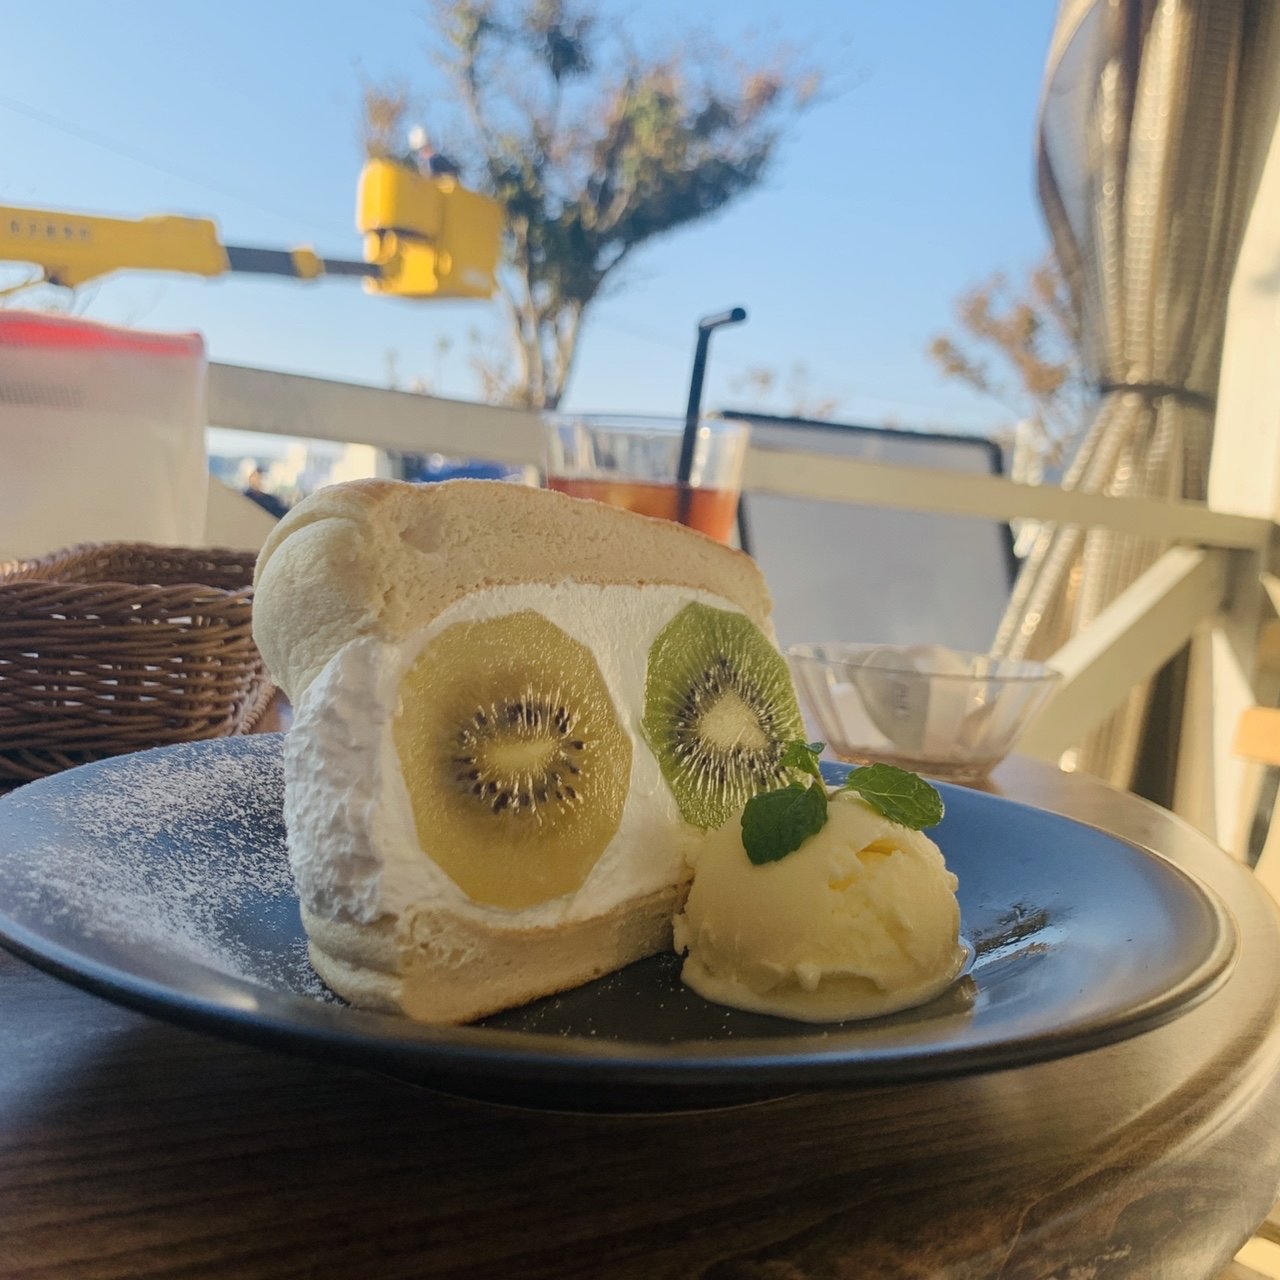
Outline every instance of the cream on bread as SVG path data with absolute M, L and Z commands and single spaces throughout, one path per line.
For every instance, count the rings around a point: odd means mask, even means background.
M 496 482 L 456 481 L 426 486 L 364 480 L 323 490 L 291 510 L 263 547 L 257 569 L 253 633 L 274 677 L 295 704 L 295 723 L 286 742 L 286 811 L 290 848 L 313 965 L 332 989 L 361 1006 L 400 1010 L 427 1022 L 463 1022 L 574 986 L 670 946 L 671 920 L 688 886 L 682 847 L 692 833 L 646 734 L 646 659 L 679 611 L 696 606 L 772 636 L 765 580 L 751 559 L 681 526 L 547 491 Z M 453 849 L 448 817 L 424 807 L 439 788 L 421 758 L 413 726 L 458 692 L 455 667 L 469 650 L 514 635 L 512 663 L 537 663 L 549 633 L 568 655 L 573 678 L 598 691 L 610 743 L 613 773 L 626 787 L 587 855 L 526 884 L 522 879 L 543 844 L 513 860 L 494 837 L 495 874 L 476 872 L 474 848 Z M 474 730 L 463 727 L 439 785 L 469 787 L 492 809 L 494 832 L 520 826 L 514 814 L 532 795 L 498 793 L 472 758 Z M 506 709 L 538 751 L 565 711 L 531 694 Z M 591 806 L 573 790 L 586 747 L 571 731 L 556 784 L 582 810 Z M 797 719 L 787 710 L 775 732 L 789 736 Z

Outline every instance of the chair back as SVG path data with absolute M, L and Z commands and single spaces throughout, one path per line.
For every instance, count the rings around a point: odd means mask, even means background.
M 840 640 L 886 643 L 937 643 L 985 653 L 992 641 L 1010 593 L 1015 567 L 1009 524 L 980 518 L 880 508 L 749 492 L 744 499 L 753 554 L 765 574 L 774 600 L 774 619 L 780 644 Z M 1004 464 L 997 444 L 982 437 L 918 433 L 728 411 L 723 415 L 748 421 L 754 445 L 971 473 L 1000 474 Z

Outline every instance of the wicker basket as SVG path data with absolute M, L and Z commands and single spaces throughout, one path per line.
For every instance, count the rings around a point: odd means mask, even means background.
M 0 789 L 81 763 L 157 745 L 238 734 L 248 731 L 270 702 L 273 690 L 251 634 L 253 554 L 219 549 L 188 549 L 126 543 L 80 545 L 39 560 L 0 563 Z

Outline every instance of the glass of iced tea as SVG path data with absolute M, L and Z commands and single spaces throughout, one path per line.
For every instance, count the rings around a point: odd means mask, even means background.
M 576 497 L 591 498 L 643 514 L 678 521 L 727 544 L 733 540 L 743 464 L 749 433 L 746 423 L 706 418 L 697 424 L 687 482 L 679 481 L 685 422 L 681 419 L 591 415 L 548 415 L 546 422 L 546 486 Z

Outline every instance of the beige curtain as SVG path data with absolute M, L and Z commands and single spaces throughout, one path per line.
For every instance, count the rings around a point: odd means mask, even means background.
M 1101 394 L 1094 420 L 1062 483 L 1089 492 L 1204 500 L 1229 283 L 1272 123 L 1258 107 L 1277 71 L 1278 0 L 1063 0 L 1049 57 L 1040 118 L 1039 185 L 1053 243 L 1081 317 L 1086 362 Z M 1159 556 L 1164 546 L 1132 535 L 1059 527 L 1043 529 L 1025 562 L 995 642 L 997 653 L 1044 658 L 1082 628 Z M 1139 765 L 1151 698 L 1145 687 L 1073 753 L 1073 764 L 1127 788 Z

